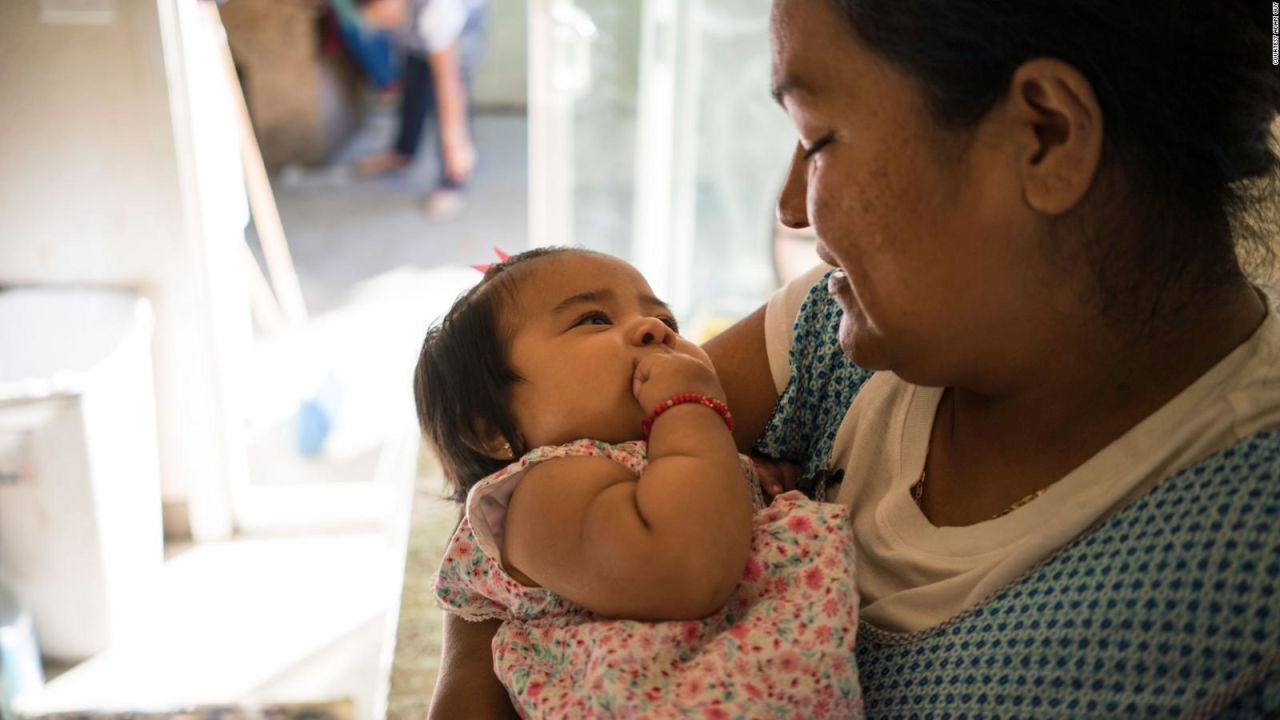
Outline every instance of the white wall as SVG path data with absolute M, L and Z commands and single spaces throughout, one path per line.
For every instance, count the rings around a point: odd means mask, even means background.
M 176 30 L 180 2 L 195 6 L 194 0 L 120 0 L 98 3 L 115 9 L 108 23 L 92 25 L 54 24 L 41 21 L 42 0 L 1 0 L 0 5 L 0 269 L 0 285 L 82 285 L 130 288 L 151 298 L 157 316 L 154 349 L 163 496 L 168 500 L 185 500 L 194 488 L 225 488 L 235 430 L 219 382 L 221 358 L 217 338 L 223 323 L 210 280 L 209 226 L 244 228 L 244 217 L 204 218 L 191 199 L 199 193 L 191 127 L 200 121 L 183 112 L 181 42 Z M 230 314 L 238 316 L 241 301 L 232 297 Z
M 528 26 L 525 0 L 489 0 L 486 53 L 476 73 L 474 85 L 475 103 L 481 107 L 524 108 L 527 101 L 527 38 Z
M 4 108 L 0 121 L 0 281 L 7 283 L 46 282 L 142 285 L 157 282 L 181 226 L 180 199 L 157 13 L 154 1 L 124 0 L 116 2 L 116 21 L 109 25 L 54 25 L 40 22 L 38 0 L 5 0 L 0 3 L 0 92 Z

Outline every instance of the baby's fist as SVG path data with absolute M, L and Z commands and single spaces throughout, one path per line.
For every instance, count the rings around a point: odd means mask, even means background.
M 637 365 L 633 377 L 633 392 L 640 405 L 649 412 L 660 403 L 680 393 L 697 393 L 707 395 L 723 401 L 724 393 L 709 361 L 695 355 L 677 351 L 647 354 Z

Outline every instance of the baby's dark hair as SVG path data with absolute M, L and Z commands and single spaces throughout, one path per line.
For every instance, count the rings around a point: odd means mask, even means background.
M 504 327 L 499 319 L 506 304 L 513 301 L 516 289 L 510 270 L 532 260 L 565 253 L 590 251 L 565 247 L 540 247 L 517 254 L 487 269 L 479 283 L 459 297 L 441 321 L 427 332 L 414 375 L 414 392 L 418 418 L 424 438 L 434 447 L 451 487 L 451 499 L 461 502 L 473 484 L 510 463 L 483 453 L 481 432 L 496 432 L 510 445 L 516 458 L 525 452 L 510 407 L 510 388 L 522 379 L 515 371 L 507 354 L 512 329 Z

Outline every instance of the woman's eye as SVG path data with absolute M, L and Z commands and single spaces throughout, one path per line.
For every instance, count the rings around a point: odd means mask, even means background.
M 802 159 L 808 160 L 819 152 L 834 139 L 834 132 L 829 132 L 817 140 L 811 145 L 803 150 Z
M 591 311 L 582 315 L 574 322 L 573 326 L 576 327 L 582 325 L 596 325 L 600 324 L 607 325 L 612 324 L 610 319 L 605 313 L 598 311 Z

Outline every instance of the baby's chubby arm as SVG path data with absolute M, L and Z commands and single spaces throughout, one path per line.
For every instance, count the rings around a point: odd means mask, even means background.
M 738 463 L 734 439 L 719 414 L 699 404 L 684 404 L 668 409 L 654 423 L 649 441 L 649 464 L 638 481 L 615 461 L 597 457 L 569 458 L 547 461 L 531 468 L 516 490 L 508 508 L 504 554 L 509 568 L 550 590 L 605 616 L 644 620 L 700 619 L 722 607 L 740 580 L 750 549 L 751 499 Z M 704 352 L 682 340 L 674 352 L 657 352 L 644 358 L 637 367 L 632 387 L 642 407 L 650 408 L 680 392 L 696 392 L 723 399 L 724 394 Z

